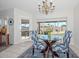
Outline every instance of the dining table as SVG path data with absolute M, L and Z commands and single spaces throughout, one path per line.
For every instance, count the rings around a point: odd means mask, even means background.
M 47 35 L 39 35 L 39 39 L 40 37 L 46 45 L 45 47 L 46 48 L 41 51 L 42 54 L 43 52 L 43 57 L 49 57 L 49 54 L 50 50 L 53 58 L 55 57 L 59 57 L 59 56 L 56 51 L 53 51 L 53 47 L 51 46 L 56 45 L 54 44 L 62 38 L 63 37 L 61 37 L 57 35 L 58 36 L 54 35 L 56 36 L 50 35 L 51 36 Z

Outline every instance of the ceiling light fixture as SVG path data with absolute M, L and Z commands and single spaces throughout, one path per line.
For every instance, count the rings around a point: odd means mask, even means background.
M 55 7 L 53 1 L 49 2 L 47 1 L 49 0 L 44 0 L 46 1 L 42 1 L 42 6 L 40 3 L 38 6 L 39 12 L 43 12 L 42 13 L 47 15 L 49 12 L 53 12 L 54 9 L 55 11 Z

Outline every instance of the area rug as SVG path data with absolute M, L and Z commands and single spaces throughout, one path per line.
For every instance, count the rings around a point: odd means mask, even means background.
M 24 53 L 17 57 L 20 58 L 43 58 L 43 54 L 42 53 L 41 54 L 39 50 L 35 50 L 35 52 L 33 56 L 32 53 L 32 48 L 29 48 L 29 49 L 24 52 Z M 70 47 L 69 58 L 79 58 L 74 52 L 74 50 L 73 52 L 71 48 Z M 63 54 L 62 55 L 61 53 L 59 58 L 67 58 L 67 56 Z M 49 58 L 52 58 L 51 53 L 49 53 Z

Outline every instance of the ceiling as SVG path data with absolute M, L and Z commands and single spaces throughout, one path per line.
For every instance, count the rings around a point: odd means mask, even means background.
M 0 0 L 0 10 L 11 8 L 18 8 L 25 11 L 32 13 L 37 13 L 38 9 L 38 4 L 42 2 L 42 0 Z M 56 8 L 55 10 L 67 10 L 75 7 L 75 4 L 76 6 L 79 2 L 79 0 L 54 0 Z M 51 0 L 49 0 L 49 1 L 50 1 Z

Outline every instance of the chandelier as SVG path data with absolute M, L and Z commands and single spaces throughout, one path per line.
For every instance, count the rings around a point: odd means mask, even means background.
M 54 8 L 55 10 L 55 5 L 54 7 L 53 2 L 49 2 L 46 0 L 44 1 L 42 1 L 42 5 L 39 4 L 38 6 L 39 12 L 43 12 L 42 13 L 47 15 L 49 12 L 53 12 Z

